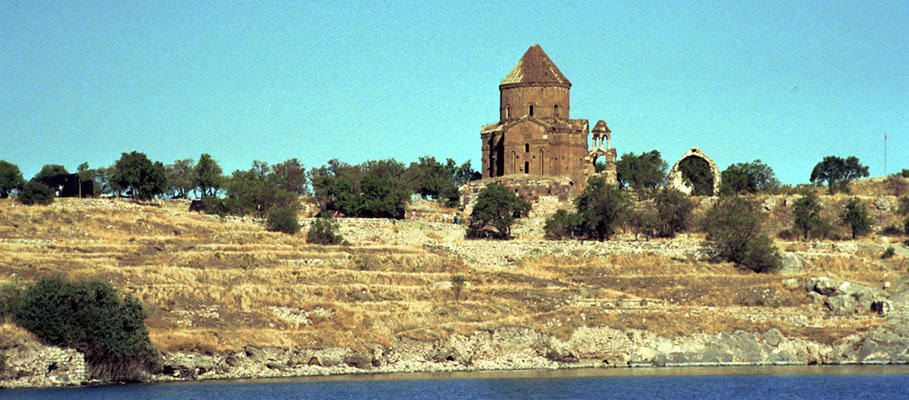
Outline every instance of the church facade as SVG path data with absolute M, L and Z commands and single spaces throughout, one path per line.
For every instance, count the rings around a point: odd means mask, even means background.
M 570 119 L 570 92 L 571 84 L 538 44 L 530 47 L 499 85 L 500 97 L 499 122 L 481 127 L 483 179 L 515 175 L 548 176 L 568 178 L 575 194 L 579 194 L 589 176 L 602 175 L 608 182 L 615 183 L 616 179 L 615 168 L 616 150 L 610 146 L 611 132 L 604 121 L 598 121 L 591 132 L 586 119 Z M 592 133 L 592 146 L 587 142 Z

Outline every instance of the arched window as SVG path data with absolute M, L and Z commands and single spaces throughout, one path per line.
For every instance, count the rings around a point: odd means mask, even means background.
M 511 173 L 517 173 L 517 159 L 518 157 L 515 151 L 513 151 L 511 152 L 512 158 L 512 168 Z
M 529 106 L 529 116 L 534 116 L 534 106 L 535 105 L 531 104 Z
M 527 161 L 525 161 L 524 166 L 524 172 L 525 174 L 529 174 L 529 162 Z
M 506 120 L 510 118 L 510 105 L 506 105 L 505 107 L 504 114 L 504 119 L 506 119 Z
M 525 143 L 525 153 L 529 153 L 530 149 L 530 148 L 529 144 Z
M 557 104 L 555 104 L 553 108 L 553 114 L 555 117 L 559 117 L 559 105 Z

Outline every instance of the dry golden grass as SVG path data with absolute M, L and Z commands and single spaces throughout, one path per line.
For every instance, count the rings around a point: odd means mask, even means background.
M 713 333 L 739 329 L 757 332 L 775 327 L 789 334 L 832 342 L 843 336 L 871 328 L 878 322 L 866 314 L 832 320 L 821 307 L 810 303 L 803 290 L 786 287 L 779 276 L 754 274 L 727 264 L 679 261 L 652 254 L 624 255 L 595 258 L 577 256 L 528 258 L 512 266 L 469 265 L 445 252 L 413 246 L 374 245 L 320 246 L 305 244 L 304 236 L 265 232 L 260 220 L 221 218 L 185 212 L 186 202 L 162 202 L 155 206 L 140 206 L 121 201 L 62 199 L 47 207 L 21 207 L 0 199 L 0 278 L 27 281 L 51 272 L 107 280 L 143 301 L 149 313 L 148 325 L 153 342 L 164 351 L 189 350 L 204 352 L 240 350 L 247 346 L 318 347 L 338 346 L 365 349 L 375 345 L 389 346 L 397 336 L 431 339 L 509 325 L 523 325 L 566 338 L 579 326 L 609 325 L 618 328 L 645 329 L 668 336 L 699 332 Z M 905 258 L 881 261 L 872 256 L 876 248 L 872 245 L 852 255 L 837 254 L 817 259 L 802 276 L 826 275 L 877 285 L 907 270 Z M 419 223 L 389 225 L 389 231 L 369 232 L 377 237 L 407 229 L 440 242 L 446 235 L 423 231 Z M 460 302 L 455 302 L 449 280 L 457 274 L 468 278 Z M 298 320 L 288 319 L 287 314 L 301 316 Z M 799 251 L 798 242 L 787 245 Z

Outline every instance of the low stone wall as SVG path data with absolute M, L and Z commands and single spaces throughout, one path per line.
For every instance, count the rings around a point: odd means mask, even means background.
M 337 218 L 340 235 L 352 244 L 363 245 L 387 245 L 418 246 L 431 242 L 446 240 L 454 240 L 463 238 L 465 231 L 465 226 L 451 223 L 433 222 L 418 220 L 401 220 L 370 218 Z M 301 219 L 300 222 L 305 231 L 311 224 L 313 219 Z
M 492 183 L 499 183 L 531 202 L 537 202 L 543 196 L 555 197 L 561 202 L 566 202 L 575 196 L 574 187 L 568 178 L 558 177 L 549 177 L 526 175 L 512 175 L 501 177 L 470 182 L 461 188 L 462 203 L 465 210 L 465 215 L 469 215 L 472 210 L 478 195 L 485 187 Z
M 620 255 L 652 253 L 679 260 L 705 260 L 709 255 L 708 248 L 702 242 L 675 240 L 634 241 L 607 241 L 603 242 L 593 241 L 567 240 L 518 240 L 506 241 L 484 240 L 470 240 L 454 243 L 424 243 L 424 248 L 442 250 L 458 256 L 470 265 L 508 265 L 516 263 L 523 259 L 544 256 L 565 257 L 563 256 L 600 257 L 610 255 Z

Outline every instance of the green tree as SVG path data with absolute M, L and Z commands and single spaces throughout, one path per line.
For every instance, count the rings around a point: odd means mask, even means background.
M 380 177 L 368 173 L 363 178 L 361 182 L 362 192 L 362 204 L 357 215 L 369 218 L 391 218 L 402 219 L 404 216 L 404 209 L 408 195 L 407 191 L 393 179 Z
M 64 166 L 57 164 L 45 164 L 42 168 L 31 180 L 39 180 L 44 177 L 57 175 L 62 174 L 67 174 L 69 173 Z
M 272 166 L 272 175 L 278 186 L 288 192 L 299 195 L 303 195 L 307 193 L 307 181 L 305 168 L 297 158 L 293 158 Z
M 353 216 L 359 211 L 361 201 L 359 197 L 360 189 L 360 183 L 363 173 L 361 166 L 353 166 L 333 158 L 324 166 L 311 169 L 310 174 L 314 195 L 322 210 L 338 212 Z
M 699 196 L 709 196 L 714 194 L 714 176 L 709 163 L 705 160 L 699 157 L 687 157 L 679 162 L 678 169 L 681 173 L 683 179 L 690 183 L 693 188 L 691 194 Z
M 52 345 L 70 347 L 84 353 L 91 377 L 107 381 L 137 381 L 141 374 L 155 364 L 157 352 L 151 343 L 145 324 L 146 314 L 141 303 L 129 295 L 123 296 L 107 282 L 94 280 L 80 281 L 71 281 L 61 276 L 44 277 L 25 290 L 15 314 L 16 323 Z
M 453 179 L 462 179 L 458 176 L 459 172 L 457 167 L 453 167 L 455 161 L 448 159 L 449 165 L 443 165 L 437 161 L 434 157 L 420 157 L 418 162 L 411 163 L 404 175 L 404 180 L 410 188 L 411 192 L 419 194 L 423 199 L 439 199 L 444 201 L 447 206 L 456 206 L 459 200 L 458 187 Z
M 849 227 L 851 231 L 852 239 L 855 239 L 859 236 L 863 236 L 870 232 L 871 226 L 870 221 L 868 217 L 867 210 L 863 203 L 857 198 L 854 197 L 848 201 L 841 216 L 841 220 L 845 225 Z
M 575 233 L 578 232 L 580 225 L 580 220 L 577 213 L 572 213 L 564 209 L 560 209 L 546 220 L 544 228 L 545 236 L 548 239 L 565 239 L 570 237 L 574 237 Z
M 762 230 L 759 213 L 752 204 L 742 197 L 726 197 L 720 199 L 708 212 L 705 219 L 706 225 L 707 238 L 718 257 L 730 261 L 758 272 L 767 272 L 779 269 L 781 262 L 781 258 L 772 241 Z
M 316 199 L 324 211 L 340 212 L 348 216 L 379 218 L 403 218 L 405 205 L 409 197 L 409 192 L 403 178 L 406 170 L 403 164 L 392 159 L 386 160 L 371 160 L 359 165 L 354 166 L 335 160 L 329 161 L 328 165 L 315 169 L 310 172 Z
M 113 193 L 110 184 L 110 177 L 112 173 L 112 168 L 108 167 L 91 168 L 87 162 L 83 162 L 78 167 L 77 172 L 81 180 L 90 180 L 94 181 L 92 195 L 99 195 L 103 193 Z
M 660 235 L 664 237 L 675 237 L 676 233 L 682 231 L 686 228 L 690 215 L 694 207 L 693 201 L 683 193 L 675 189 L 668 188 L 664 188 L 657 193 L 654 197 L 654 201 L 660 226 L 659 227 Z
M 223 171 L 216 161 L 207 153 L 200 154 L 199 160 L 194 169 L 194 176 L 193 181 L 194 187 L 200 191 L 201 197 L 212 196 L 216 196 L 222 185 L 223 175 Z
M 8 162 L 4 160 L 0 160 L 0 198 L 8 198 L 14 189 L 15 190 L 23 184 L 24 184 L 24 180 L 20 170 L 17 165 Z
M 245 171 L 237 170 L 225 181 L 226 194 L 225 205 L 229 213 L 238 215 L 253 214 L 261 217 L 266 216 L 272 208 L 287 208 L 293 210 L 299 209 L 298 196 L 283 189 L 268 175 L 267 168 L 264 172 L 261 168 L 262 163 L 258 165 L 254 162 L 253 168 Z
M 808 240 L 811 233 L 816 231 L 824 225 L 824 221 L 821 212 L 822 208 L 818 198 L 813 192 L 809 191 L 794 203 L 793 214 L 794 214 L 793 227 L 797 231 L 801 232 L 804 240 Z
M 195 177 L 195 165 L 194 160 L 190 159 L 175 160 L 174 163 L 165 167 L 168 185 L 167 191 L 172 198 L 187 198 L 190 192 L 196 188 Z
M 849 183 L 853 180 L 860 178 L 869 176 L 868 167 L 861 164 L 858 158 L 851 156 L 845 159 L 835 156 L 825 156 L 822 161 L 815 165 L 811 173 L 810 180 L 813 183 L 827 182 L 829 194 L 833 194 L 838 191 L 848 193 L 849 191 Z
M 455 301 L 459 303 L 463 289 L 466 286 L 467 280 L 463 275 L 453 275 L 451 278 L 451 283 Z
M 906 179 L 902 177 L 898 174 L 893 174 L 886 177 L 884 181 L 884 185 L 886 189 L 890 191 L 893 195 L 898 197 L 903 195 L 909 188 L 909 183 L 907 183 Z
M 754 193 L 776 189 L 780 185 L 771 167 L 763 163 L 759 159 L 749 163 L 739 163 L 731 165 L 721 173 L 721 180 L 720 193 L 726 195 Z
M 665 161 L 662 160 L 661 155 L 656 149 L 649 152 L 644 152 L 637 156 L 633 153 L 625 153 L 616 164 L 618 184 L 622 188 L 632 188 L 638 190 L 655 188 L 665 182 L 667 165 Z
M 164 193 L 167 188 L 166 172 L 164 165 L 160 162 L 151 162 L 145 154 L 135 151 L 128 153 L 122 153 L 121 158 L 115 163 L 110 180 L 111 185 L 117 192 L 131 192 L 131 197 L 135 200 L 149 200 Z
M 47 205 L 52 203 L 54 199 L 54 190 L 43 184 L 39 183 L 36 181 L 29 181 L 22 186 L 17 195 L 17 200 L 24 205 L 31 205 L 36 204 L 43 205 Z
M 506 239 L 511 236 L 511 227 L 517 218 L 521 218 L 529 215 L 531 204 L 521 197 L 509 190 L 504 186 L 498 183 L 490 183 L 478 195 L 476 203 L 471 214 L 471 221 L 467 236 L 476 237 L 483 235 L 487 226 L 492 226 L 496 231 L 499 238 Z
M 636 208 L 630 213 L 630 224 L 636 235 L 636 239 L 642 235 L 648 238 L 650 238 L 660 231 L 664 225 L 661 220 L 660 215 L 654 207 L 645 206 Z
M 339 230 L 337 224 L 334 219 L 321 217 L 315 219 L 308 230 L 306 239 L 307 243 L 325 245 L 335 245 L 343 243 L 343 238 L 336 232 Z
M 450 181 L 458 188 L 469 182 L 470 181 L 482 179 L 482 174 L 479 172 L 474 170 L 471 165 L 471 161 L 469 160 L 458 166 L 454 159 L 446 159 L 446 169 L 448 173 Z
M 292 209 L 283 207 L 278 208 L 273 208 L 268 212 L 266 222 L 267 230 L 274 232 L 280 232 L 290 234 L 296 234 L 301 229 L 297 218 L 296 211 Z
M 602 177 L 591 177 L 588 181 L 585 189 L 574 201 L 580 217 L 580 228 L 589 235 L 601 241 L 609 239 L 617 227 L 625 221 L 629 212 L 629 203 L 625 195 L 613 185 L 608 185 Z

